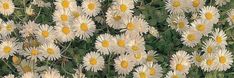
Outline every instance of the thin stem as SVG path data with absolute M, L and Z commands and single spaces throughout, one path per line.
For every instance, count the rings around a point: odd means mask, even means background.
M 72 42 L 71 40 L 68 45 L 61 53 L 62 54 L 69 48 Z
M 35 18 L 34 17 L 34 21 L 38 18 L 41 12 L 42 8 L 40 8 L 39 12 Z

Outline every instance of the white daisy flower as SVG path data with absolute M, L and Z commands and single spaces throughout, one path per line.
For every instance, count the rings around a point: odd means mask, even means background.
M 26 73 L 35 71 L 36 72 L 39 70 L 37 66 L 35 65 L 38 65 L 34 62 L 25 60 L 22 60 L 19 66 L 18 64 L 16 67 L 20 75 L 22 75 Z
M 216 45 L 221 47 L 222 48 L 226 46 L 227 44 L 226 40 L 227 38 L 227 37 L 224 31 L 220 29 L 215 29 L 213 33 L 212 31 L 212 39 L 215 41 Z
M 60 75 L 59 71 L 55 69 L 51 68 L 47 69 L 49 70 L 44 71 L 41 75 L 42 78 L 64 78 L 64 76 Z
M 72 6 L 75 8 L 71 10 L 71 14 L 73 18 L 74 19 L 78 19 L 81 15 L 85 15 L 84 14 L 81 7 L 79 6 Z
M 5 36 L 10 35 L 12 31 L 13 32 L 15 30 L 16 26 L 14 22 L 15 21 L 9 20 L 11 21 L 8 21 L 4 24 L 3 31 L 2 35 Z
M 199 32 L 194 30 L 195 29 L 189 28 L 187 31 L 183 32 L 182 37 L 183 44 L 189 47 L 193 47 L 197 45 L 198 42 L 199 44 L 201 37 L 202 39 L 202 36 Z
M 152 62 L 156 62 L 156 58 L 155 60 L 156 55 L 156 51 L 151 50 L 147 52 L 146 62 L 148 63 Z
M 116 35 L 114 39 L 115 47 L 114 48 L 114 52 L 117 54 L 124 54 L 127 50 L 127 45 L 130 40 L 131 39 L 127 36 L 125 35 L 127 34 L 122 34 L 120 35 Z
M 5 78 L 14 78 L 16 77 L 12 74 L 8 74 L 8 75 L 2 77 Z
M 70 22 L 71 20 L 71 15 L 70 11 L 62 10 L 55 10 L 53 14 L 53 20 L 58 23 L 66 23 L 66 24 Z
M 229 2 L 231 1 L 229 0 L 215 0 L 215 4 L 219 6 L 221 6 L 225 5 Z
M 82 8 L 84 13 L 90 16 L 94 16 L 98 15 L 98 14 L 101 10 L 101 6 L 100 2 L 97 1 L 99 0 L 84 0 L 82 3 Z
M 54 42 L 55 38 L 55 29 L 53 27 L 46 24 L 42 24 L 44 25 L 40 25 L 36 31 L 35 34 L 36 32 L 36 38 L 37 38 L 39 42 L 43 43 Z
M 227 13 L 228 17 L 227 20 L 229 23 L 229 25 L 234 25 L 234 9 L 232 9 Z
M 168 10 L 168 12 L 172 13 L 170 14 L 174 13 L 172 14 L 177 14 L 184 13 L 184 12 L 186 9 L 186 5 L 185 0 L 166 0 L 166 10 Z
M 44 44 L 39 47 L 42 49 L 40 49 L 45 58 L 47 58 L 47 60 L 52 60 L 53 61 L 57 59 L 61 58 L 61 55 L 59 47 L 52 43 L 46 43 L 48 44 Z
M 91 71 L 95 72 L 103 70 L 104 66 L 104 59 L 99 53 L 95 52 L 89 52 L 91 53 L 87 53 L 83 58 L 83 61 L 85 68 L 87 71 Z
M 75 29 L 75 35 L 81 39 L 86 39 L 91 37 L 92 35 L 93 37 L 93 34 L 96 30 L 96 26 L 93 20 L 87 16 L 80 16 L 79 18 L 74 20 L 73 25 Z
M 152 62 L 147 63 L 146 65 L 148 68 L 149 78 L 160 78 L 164 75 L 163 74 L 162 75 L 163 71 L 162 67 L 158 64 L 157 63 L 155 64 Z
M 200 33 L 205 36 L 209 36 L 208 35 L 211 31 L 213 27 L 214 26 L 207 21 L 202 19 L 198 19 L 196 20 L 192 23 L 191 24 L 194 29 Z
M 205 72 L 209 72 L 217 69 L 218 60 L 214 58 L 216 57 L 213 55 L 205 55 L 202 57 L 205 57 L 203 61 L 202 60 L 200 67 L 201 65 L 202 70 L 207 71 Z
M 24 73 L 22 76 L 22 78 L 40 78 L 38 74 L 33 72 L 26 72 L 28 73 Z
M 145 42 L 143 37 L 138 35 L 126 35 L 130 37 L 128 38 L 130 38 L 128 43 L 127 46 L 127 52 L 130 53 L 142 52 L 145 51 Z
M 207 20 L 207 22 L 210 22 L 212 24 L 217 24 L 219 20 L 220 16 L 219 11 L 216 7 L 210 6 L 205 6 L 207 7 L 203 7 L 200 12 L 201 18 L 205 20 Z
M 21 47 L 20 43 L 16 42 L 16 40 L 15 39 L 11 39 L 9 40 L 3 40 L 1 44 L 0 45 L 0 52 L 1 50 L 0 54 L 0 58 L 1 58 L 5 59 L 3 58 L 8 59 L 10 55 L 11 56 L 12 56 L 16 53 L 19 52 L 22 46 Z
M 95 43 L 95 47 L 97 50 L 99 52 L 104 55 L 107 55 L 113 52 L 114 43 L 111 42 L 115 42 L 112 40 L 114 40 L 112 35 L 108 34 L 102 34 L 98 36 L 96 42 Z
M 71 27 L 69 24 L 59 24 L 55 27 L 55 31 L 57 34 L 57 39 L 62 42 L 67 42 L 73 40 L 75 37 L 75 33 L 72 25 Z
M 121 12 L 125 14 L 130 14 L 134 11 L 131 10 L 134 8 L 134 4 L 133 0 L 114 0 L 116 9 L 117 9 Z
M 114 59 L 115 65 L 114 64 L 115 70 L 119 73 L 117 74 L 125 75 L 129 74 L 133 69 L 133 68 L 135 65 L 134 66 L 134 62 L 130 57 L 129 59 L 129 55 L 120 55 L 120 56 Z
M 199 67 L 204 58 L 205 57 L 202 57 L 201 53 L 195 51 L 191 54 L 193 55 L 192 59 L 194 64 Z
M 136 78 L 149 78 L 149 75 L 147 66 L 139 66 L 141 67 L 137 67 L 135 70 L 135 72 L 133 72 L 133 77 Z
M 13 0 L 1 0 L 0 3 L 0 13 L 7 16 L 11 15 L 14 11 L 15 10 L 15 6 L 13 2 L 11 1 Z
M 218 51 L 215 57 L 217 58 L 215 59 L 218 59 L 217 69 L 220 71 L 227 71 L 225 70 L 230 69 L 233 62 L 233 60 L 232 55 L 233 57 L 232 53 L 225 49 L 222 49 L 218 50 Z
M 143 52 L 139 52 L 133 53 L 130 54 L 131 57 L 134 61 L 136 66 L 137 65 L 141 65 L 145 63 L 147 56 L 146 52 L 144 50 Z
M 75 9 L 72 7 L 76 6 L 76 0 L 55 0 L 57 1 L 53 3 L 56 5 L 56 9 L 66 10 L 70 10 Z
M 190 0 L 189 4 L 190 8 L 189 7 L 190 11 L 195 12 L 199 11 L 203 6 L 204 8 L 205 2 L 204 0 Z
M 33 21 L 28 21 L 27 23 L 25 22 L 23 26 L 22 25 L 22 29 L 21 27 L 19 31 L 21 33 L 22 37 L 26 38 L 27 37 L 35 35 L 36 28 L 37 30 L 38 28 L 37 27 L 40 25 L 38 24 Z
M 148 32 L 148 27 L 149 27 L 147 22 L 142 19 L 137 17 L 128 16 L 122 20 L 124 20 L 124 26 L 122 30 L 120 31 L 125 31 L 127 34 L 132 35 L 139 35 L 137 34 L 142 35 L 144 33 Z
M 126 15 L 122 14 L 119 10 L 116 10 L 111 7 L 107 10 L 106 15 L 106 21 L 109 26 L 115 29 L 119 29 L 123 28 L 124 24 L 123 23 L 123 19 L 126 18 Z
M 187 55 L 187 52 L 183 51 L 180 51 L 176 52 L 176 54 L 173 54 L 170 61 L 170 65 L 171 69 L 175 71 L 176 72 L 186 74 L 189 72 L 189 68 L 191 67 L 191 61 L 192 63 L 191 57 L 188 53 Z
M 44 60 L 44 57 L 42 53 L 39 49 L 40 48 L 33 47 L 31 48 L 26 49 L 24 53 L 26 53 L 23 55 L 25 55 L 27 59 L 34 61 L 40 60 L 40 61 Z
M 211 55 L 217 52 L 215 51 L 217 50 L 215 41 L 211 39 L 208 39 L 210 40 L 205 40 L 207 41 L 203 42 L 203 47 L 202 48 L 205 53 L 206 54 Z
M 174 71 L 169 71 L 166 76 L 165 78 L 186 78 L 186 75 L 179 73 L 178 73 Z
M 173 21 L 175 24 L 176 25 L 175 28 L 177 32 L 181 33 L 185 31 L 189 28 L 188 21 L 185 16 L 180 16 L 182 15 L 178 16 L 175 18 L 175 21 Z

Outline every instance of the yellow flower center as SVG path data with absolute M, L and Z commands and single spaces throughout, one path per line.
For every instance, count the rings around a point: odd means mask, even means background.
M 198 54 L 195 58 L 197 62 L 201 62 L 202 61 L 202 57 L 199 55 Z
M 197 37 L 193 34 L 188 34 L 187 37 L 187 39 L 191 42 L 195 40 L 196 38 Z
M 140 72 L 139 74 L 140 78 L 147 78 L 146 75 L 146 73 L 144 72 Z
M 78 12 L 72 12 L 72 15 L 76 18 L 78 18 L 80 15 L 80 13 Z
M 207 51 L 210 55 L 211 54 L 213 50 L 214 49 L 210 46 L 207 47 Z
M 11 26 L 13 25 L 9 24 L 6 26 L 7 31 L 11 31 L 13 27 Z
M 70 4 L 71 3 L 67 0 L 63 0 L 61 4 L 62 4 L 63 8 L 68 8 Z
M 173 75 L 172 78 L 180 78 L 176 75 Z
M 124 60 L 121 62 L 121 67 L 126 69 L 127 67 L 128 69 L 128 61 Z
M 197 30 L 203 32 L 205 29 L 205 25 L 203 24 L 198 24 L 196 27 Z
M 90 10 L 94 10 L 96 6 L 94 3 L 89 3 L 88 6 L 89 11 Z
M 31 72 L 32 70 L 30 66 L 28 65 L 24 66 L 23 65 L 22 69 L 24 73 Z
M 136 45 L 134 45 L 130 48 L 134 51 L 138 51 L 139 49 L 140 48 Z
M 5 3 L 7 2 L 3 3 L 3 9 L 5 9 L 5 10 L 10 8 L 10 7 L 9 3 Z
M 206 14 L 205 12 L 205 16 L 207 20 L 211 20 L 213 18 L 213 14 L 211 12 L 207 12 Z
M 93 58 L 89 58 L 91 59 L 89 61 L 91 65 L 96 65 L 97 63 L 97 59 Z
M 184 69 L 183 65 L 181 64 L 177 64 L 176 66 L 176 70 L 181 71 L 185 70 Z
M 172 4 L 173 7 L 179 7 L 181 5 L 180 1 L 176 0 L 174 0 Z
M 5 52 L 3 53 L 9 54 L 11 52 L 12 48 L 8 46 L 5 46 L 3 50 Z
M 44 38 L 47 38 L 49 36 L 49 32 L 47 31 L 42 31 L 42 33 L 41 33 Z
M 38 55 L 38 50 L 34 49 L 31 51 L 31 55 L 34 56 Z
M 133 55 L 135 56 L 134 57 L 137 59 L 141 59 L 142 56 L 141 53 L 137 53 Z
M 222 43 L 222 37 L 218 36 L 217 36 L 215 41 L 219 44 Z
M 109 47 L 109 41 L 107 40 L 103 40 L 102 42 L 102 46 L 105 47 Z
M 150 69 L 149 67 L 149 72 L 151 76 L 156 74 L 156 72 L 155 68 L 151 67 Z
M 134 30 L 135 26 L 135 25 L 131 22 L 127 24 L 127 29 L 130 30 Z
M 219 61 L 221 64 L 225 64 L 226 62 L 226 57 L 222 56 L 219 57 Z
M 85 32 L 89 30 L 88 25 L 86 23 L 82 23 L 80 27 L 81 30 Z
M 126 12 L 128 8 L 125 4 L 121 4 L 120 7 L 120 11 L 122 12 Z
M 185 27 L 185 23 L 182 21 L 178 23 L 178 27 L 179 29 L 183 29 Z
M 53 55 L 55 52 L 52 48 L 48 48 L 47 51 L 47 52 L 49 55 Z
M 121 20 L 121 16 L 117 15 L 112 18 L 116 21 L 117 21 Z
M 195 0 L 192 2 L 193 4 L 192 3 L 193 7 L 198 7 L 200 3 L 200 1 L 199 0 Z
M 68 33 L 69 35 L 70 31 L 69 27 L 66 27 L 66 26 L 62 28 L 62 32 L 67 35 Z
M 153 55 L 148 55 L 146 59 L 148 62 L 152 62 L 154 58 Z
M 13 63 L 17 65 L 20 64 L 21 60 L 20 58 L 14 55 L 12 59 Z
M 63 13 L 60 17 L 63 22 L 64 22 L 68 21 L 68 17 L 69 19 L 68 15 L 64 14 Z
M 206 63 L 207 63 L 208 66 L 211 66 L 213 64 L 213 60 L 209 59 L 208 59 Z
M 121 39 L 117 41 L 118 46 L 121 47 L 125 47 L 125 41 Z

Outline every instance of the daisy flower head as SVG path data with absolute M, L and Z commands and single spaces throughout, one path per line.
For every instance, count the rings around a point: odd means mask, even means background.
M 14 78 L 16 77 L 12 74 L 8 74 L 8 75 L 3 76 L 3 78 Z
M 79 37 L 80 39 L 84 39 L 84 40 L 91 37 L 92 35 L 93 37 L 93 34 L 96 30 L 96 26 L 93 20 L 87 16 L 83 15 L 81 16 L 77 19 L 74 20 L 73 25 L 75 29 L 75 36 Z
M 39 48 L 33 47 L 32 47 L 31 48 L 27 48 L 24 53 L 26 53 L 23 55 L 25 55 L 27 59 L 34 61 L 40 60 L 40 61 L 44 60 L 44 57 L 40 49 L 39 51 Z
M 148 68 L 149 78 L 160 78 L 163 76 L 162 72 L 163 74 L 163 69 L 162 68 L 159 64 L 155 63 L 155 64 L 152 62 L 147 63 L 146 65 Z
M 97 1 L 99 0 L 85 0 L 82 2 L 82 6 L 81 6 L 83 10 L 83 12 L 89 16 L 94 16 L 98 15 L 98 14 L 101 10 L 101 6 L 100 2 Z
M 71 15 L 70 11 L 60 10 L 55 10 L 53 14 L 53 20 L 57 23 L 66 23 L 66 24 L 70 23 L 71 19 Z
M 136 78 L 149 78 L 150 76 L 149 75 L 147 66 L 144 65 L 144 66 L 137 67 L 135 70 L 135 72 L 133 72 L 133 77 Z
M 11 39 L 9 40 L 3 40 L 1 44 L 0 45 L 0 52 L 1 50 L 0 54 L 0 58 L 1 58 L 5 59 L 3 58 L 8 59 L 10 55 L 11 56 L 12 56 L 16 53 L 20 51 L 22 46 L 21 47 L 20 43 L 16 42 L 16 40 L 15 39 Z
M 0 13 L 7 16 L 11 15 L 14 11 L 15 10 L 15 6 L 13 2 L 11 1 L 13 0 L 1 0 L 0 3 Z
M 225 49 L 219 49 L 216 55 L 216 59 L 218 59 L 217 69 L 220 71 L 227 71 L 225 70 L 230 69 L 233 62 L 233 58 L 231 57 L 233 57 L 232 53 Z
M 188 52 L 183 51 L 179 51 L 177 52 L 175 53 L 177 54 L 173 54 L 171 60 L 170 61 L 170 65 L 171 69 L 175 71 L 176 72 L 186 74 L 188 73 L 189 69 L 191 66 L 191 61 L 192 63 L 191 57 L 193 57 L 188 54 L 186 53 Z
M 224 31 L 220 29 L 215 29 L 212 33 L 212 39 L 215 41 L 216 45 L 222 48 L 226 46 L 227 44 L 226 40 L 227 38 L 227 37 Z
M 42 24 L 44 25 L 40 25 L 36 31 L 36 38 L 37 38 L 39 42 L 44 43 L 50 42 L 54 42 L 55 38 L 55 31 L 54 27 L 50 26 L 46 24 Z
M 229 25 L 234 25 L 234 9 L 232 9 L 227 13 L 228 17 L 227 20 L 229 23 Z
M 53 61 L 57 59 L 61 58 L 61 53 L 59 47 L 52 43 L 47 43 L 42 45 L 41 44 L 40 49 L 44 57 L 48 60 L 52 60 Z
M 60 75 L 59 71 L 55 69 L 51 68 L 49 68 L 49 69 L 43 72 L 40 76 L 43 78 L 64 78 L 64 76 Z
M 65 10 L 70 10 L 75 9 L 72 7 L 76 6 L 76 1 L 74 0 L 55 0 L 57 1 L 53 3 L 56 5 L 56 9 Z
M 166 76 L 165 78 L 186 78 L 186 75 L 173 71 L 169 71 Z
M 201 65 L 201 69 L 207 72 L 209 72 L 217 69 L 218 60 L 216 59 L 214 55 L 203 55 L 203 57 L 205 57 L 203 61 L 202 60 L 200 67 Z
M 126 14 L 130 14 L 134 11 L 131 10 L 134 8 L 134 4 L 133 0 L 114 0 L 115 4 L 115 6 L 117 9 L 118 10 L 122 13 Z
M 145 63 L 147 56 L 146 52 L 144 50 L 143 52 L 139 52 L 133 53 L 130 54 L 131 57 L 134 61 L 136 66 L 137 65 L 141 65 Z
M 130 34 L 126 35 L 130 38 L 130 40 L 127 45 L 127 52 L 130 53 L 142 52 L 145 51 L 145 42 L 143 37 L 139 35 L 128 35 Z
M 210 6 L 205 6 L 207 7 L 203 7 L 200 12 L 201 18 L 205 20 L 207 20 L 207 22 L 210 22 L 212 24 L 217 24 L 219 20 L 220 16 L 219 11 L 216 7 Z
M 202 48 L 205 53 L 206 54 L 210 55 L 215 54 L 217 49 L 215 41 L 211 39 L 208 39 L 210 40 L 205 40 L 207 41 L 203 42 L 203 47 Z
M 147 23 L 139 22 L 140 20 L 140 18 L 133 16 L 135 17 L 129 16 L 128 16 L 122 20 L 124 20 L 124 24 L 123 22 L 124 25 L 122 30 L 120 31 L 125 31 L 126 34 L 133 35 L 139 35 L 137 34 L 141 35 L 143 33 L 142 30 L 144 31 L 144 32 L 149 30 L 147 30 L 148 28 L 148 27 Z M 144 25 L 145 25 L 146 25 L 147 28 L 146 28 L 140 27 Z
M 85 68 L 87 71 L 91 71 L 95 72 L 100 71 L 104 68 L 104 60 L 103 55 L 102 57 L 99 53 L 95 52 L 89 52 L 91 53 L 87 53 L 83 58 L 83 63 L 85 67 Z
M 186 9 L 186 3 L 185 2 L 187 1 L 183 0 L 166 0 L 166 11 L 167 9 L 169 13 L 170 12 L 172 14 L 177 14 L 184 13 Z
M 209 36 L 208 35 L 211 31 L 213 27 L 214 26 L 207 21 L 203 19 L 198 19 L 196 20 L 192 23 L 191 24 L 194 29 L 200 33 L 205 36 Z
M 198 42 L 199 44 L 201 37 L 202 39 L 202 35 L 197 31 L 191 28 L 190 27 L 187 31 L 183 32 L 182 37 L 183 44 L 189 47 L 193 47 L 197 45 Z
M 199 11 L 203 6 L 204 8 L 205 2 L 204 0 L 190 0 L 189 5 L 190 7 L 191 5 L 190 10 L 190 11 L 195 12 Z
M 17 69 L 20 75 L 22 75 L 29 72 L 38 71 L 38 67 L 36 66 L 37 64 L 31 61 L 26 60 L 22 60 L 20 64 L 21 65 L 16 66 Z
M 173 22 L 175 24 L 175 28 L 177 32 L 181 33 L 185 31 L 189 28 L 188 21 L 186 17 L 181 15 L 180 15 L 176 16 L 176 17 Z
M 36 28 L 40 25 L 34 22 L 36 21 L 27 21 L 29 22 L 25 22 L 23 26 L 22 25 L 22 29 L 21 27 L 19 32 L 21 33 L 22 37 L 26 38 L 27 37 L 34 35 L 35 35 L 35 31 L 39 28 Z
M 13 20 L 9 20 L 11 21 L 6 21 L 8 22 L 4 23 L 3 31 L 2 35 L 5 36 L 10 35 L 12 31 L 13 32 L 16 28 L 16 26 Z
M 122 35 L 117 35 L 114 37 L 114 41 L 115 45 L 114 52 L 117 54 L 124 54 L 127 50 L 127 45 L 130 40 L 130 38 L 125 34 L 120 34 Z
M 13 54 L 12 59 L 13 64 L 18 65 L 20 64 L 22 60 L 21 59 L 19 56 L 14 55 Z
M 114 59 L 115 64 L 114 65 L 115 69 L 118 73 L 118 74 L 122 75 L 126 75 L 132 71 L 134 66 L 135 66 L 134 63 L 134 62 L 130 57 L 129 59 L 129 55 L 122 55 L 118 56 L 118 57 Z
M 84 14 L 81 7 L 79 6 L 72 6 L 75 8 L 71 10 L 71 16 L 74 18 L 72 19 L 77 19 L 81 16 L 84 15 Z
M 24 73 L 22 76 L 22 78 L 40 78 L 38 74 L 33 72 L 26 72 L 28 73 Z
M 105 33 L 107 34 L 102 34 L 98 36 L 96 42 L 95 43 L 95 47 L 97 50 L 99 52 L 104 55 L 107 55 L 111 53 L 112 51 L 113 53 L 113 49 L 114 45 L 113 40 L 114 40 L 112 35 Z
M 122 13 L 118 10 L 116 10 L 111 7 L 107 10 L 106 15 L 106 21 L 109 26 L 115 29 L 121 29 L 123 26 L 123 19 L 126 18 L 126 15 Z
M 148 63 L 153 62 L 153 63 L 156 62 L 156 57 L 155 59 L 156 55 L 156 51 L 151 50 L 147 52 L 146 62 Z
M 147 21 L 139 17 L 136 18 L 138 19 L 137 22 L 139 26 L 139 34 L 142 35 L 147 33 L 149 29 L 150 26 L 149 26 L 148 22 L 145 22 Z
M 57 34 L 57 40 L 59 40 L 61 42 L 67 42 L 73 40 L 75 37 L 75 33 L 73 27 L 74 29 L 74 27 L 68 24 L 59 24 L 55 27 L 55 31 Z
M 193 57 L 192 55 L 192 60 L 195 65 L 199 67 L 201 63 L 204 59 L 204 58 L 201 54 L 201 53 L 195 51 L 192 53 Z
M 215 4 L 219 6 L 221 6 L 225 5 L 229 2 L 231 1 L 229 0 L 215 0 Z

